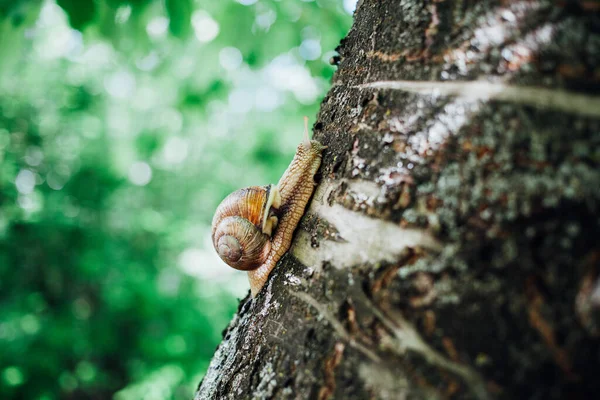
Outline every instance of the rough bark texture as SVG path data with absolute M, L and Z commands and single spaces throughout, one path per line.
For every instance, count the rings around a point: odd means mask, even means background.
M 339 67 L 314 127 L 316 139 L 327 145 L 317 191 L 296 235 L 292 251 L 281 261 L 257 299 L 243 299 L 196 394 L 196 399 L 320 399 L 485 398 L 590 399 L 600 393 L 600 108 L 597 96 L 600 79 L 600 20 L 598 3 L 587 1 L 393 1 L 363 0 L 356 12 L 354 26 L 339 47 Z

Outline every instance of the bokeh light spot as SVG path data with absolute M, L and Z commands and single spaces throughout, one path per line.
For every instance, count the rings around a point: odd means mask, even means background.
M 178 137 L 170 137 L 165 144 L 163 151 L 163 158 L 165 163 L 172 165 L 179 164 L 183 162 L 187 158 L 188 152 L 188 143 L 185 139 Z
M 136 61 L 136 65 L 140 70 L 145 71 L 150 71 L 154 69 L 159 64 L 160 60 L 159 56 L 156 52 L 152 51 L 152 52 Z
M 21 328 L 25 334 L 34 334 L 38 332 L 40 328 L 40 324 L 38 319 L 35 315 L 29 314 L 27 314 L 22 317 L 21 318 L 20 322 Z
M 131 6 L 127 4 L 128 5 L 123 5 L 118 8 L 115 14 L 115 22 L 118 24 L 123 24 L 127 22 L 131 16 L 132 8 Z
M 166 350 L 169 354 L 174 355 L 180 355 L 184 353 L 187 349 L 187 344 L 183 336 L 179 335 L 172 335 L 167 338 L 165 345 Z
M 165 36 L 169 25 L 169 19 L 163 16 L 152 18 L 145 28 L 149 36 L 153 38 L 159 38 Z
M 32 193 L 28 195 L 21 195 L 17 198 L 17 202 L 22 209 L 32 213 L 41 210 L 42 206 L 43 198 L 40 194 Z
M 257 15 L 255 20 L 257 25 L 262 29 L 266 31 L 270 29 L 271 26 L 275 23 L 277 15 L 274 10 L 270 9 L 268 9 L 263 12 L 262 12 Z
M 49 172 L 46 177 L 46 182 L 49 187 L 54 190 L 61 190 L 64 186 L 68 180 L 70 176 L 70 170 L 68 166 L 62 164 L 58 165 Z
M 135 77 L 130 73 L 126 71 L 118 71 L 105 79 L 104 84 L 105 88 L 110 95 L 116 98 L 125 99 L 131 97 L 135 89 L 136 85 Z
M 268 86 L 263 86 L 256 91 L 256 109 L 267 112 L 272 111 L 281 106 L 283 102 L 280 95 L 278 91 Z
M 346 12 L 351 15 L 353 14 L 356 8 L 356 6 L 358 2 L 358 0 L 343 0 L 343 7 Z
M 193 26 L 196 38 L 201 42 L 206 43 L 211 41 L 216 38 L 219 32 L 219 25 L 206 11 L 200 10 L 196 10 L 192 16 L 192 26 Z
M 306 60 L 314 60 L 318 59 L 321 54 L 321 48 L 320 41 L 313 39 L 307 39 L 302 42 L 299 49 L 300 56 Z
M 237 48 L 233 47 L 224 47 L 219 53 L 219 61 L 221 66 L 225 69 L 230 71 L 238 68 L 241 64 L 243 60 L 242 54 Z
M 181 253 L 179 257 L 179 266 L 186 274 L 208 280 L 219 279 L 225 278 L 235 272 L 235 270 L 226 266 L 219 258 L 213 248 L 207 248 L 206 250 L 199 248 L 188 248 Z
M 152 169 L 147 163 L 143 162 L 136 162 L 131 165 L 129 170 L 128 177 L 131 182 L 135 185 L 140 186 L 144 186 L 149 183 L 152 177 Z
M 31 171 L 27 169 L 24 169 L 20 171 L 15 180 L 15 184 L 18 191 L 23 194 L 29 194 L 33 192 L 36 183 L 36 179 L 35 174 Z
M 251 110 L 254 102 L 254 93 L 248 90 L 240 89 L 236 89 L 231 92 L 228 98 L 231 111 L 242 114 L 247 112 Z
M 77 376 L 81 381 L 86 382 L 92 382 L 95 378 L 97 374 L 96 367 L 91 363 L 86 361 L 82 361 L 77 364 L 75 372 Z
M 39 166 L 42 161 L 44 157 L 42 150 L 39 147 L 35 146 L 32 146 L 28 147 L 27 152 L 25 156 L 25 161 L 31 166 Z
M 7 386 L 18 386 L 24 383 L 24 377 L 21 369 L 15 366 L 11 366 L 4 369 L 2 373 L 2 377 Z
M 77 379 L 70 373 L 65 371 L 60 376 L 58 381 L 63 390 L 70 392 L 76 389 L 78 385 Z
M 73 312 L 76 318 L 81 320 L 85 320 L 89 318 L 91 314 L 92 310 L 90 303 L 85 299 L 80 297 L 74 301 L 72 306 Z

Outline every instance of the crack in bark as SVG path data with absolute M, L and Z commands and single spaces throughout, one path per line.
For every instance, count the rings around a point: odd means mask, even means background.
M 391 350 L 398 356 L 403 356 L 406 350 L 410 350 L 422 356 L 430 364 L 448 371 L 462 379 L 477 399 L 486 400 L 490 398 L 483 379 L 478 372 L 468 366 L 459 364 L 448 359 L 426 343 L 421 337 L 415 327 L 401 316 L 397 316 L 395 322 L 383 314 L 367 297 L 363 296 L 364 303 L 392 334 L 390 338 Z M 327 309 L 325 305 L 306 293 L 290 291 L 290 294 L 298 298 L 316 309 L 331 325 L 336 332 L 353 347 L 369 357 L 372 361 L 380 361 L 378 356 L 354 340 L 337 319 Z
M 490 398 L 485 386 L 484 381 L 478 372 L 468 366 L 459 364 L 448 359 L 426 343 L 412 324 L 406 320 L 401 315 L 397 315 L 394 322 L 386 316 L 364 295 L 363 301 L 369 309 L 384 325 L 388 329 L 392 332 L 394 340 L 391 341 L 393 351 L 398 355 L 403 355 L 407 349 L 419 354 L 428 362 L 433 365 L 449 371 L 462 379 L 470 389 L 473 395 L 478 399 L 485 400 Z
M 300 292 L 288 291 L 292 296 L 296 297 L 314 308 L 327 320 L 338 335 L 342 338 L 352 347 L 356 349 L 373 361 L 377 362 L 381 361 L 380 357 L 370 350 L 358 342 L 353 338 L 351 336 L 333 314 L 328 311 L 325 306 L 320 303 L 311 296 L 306 293 Z

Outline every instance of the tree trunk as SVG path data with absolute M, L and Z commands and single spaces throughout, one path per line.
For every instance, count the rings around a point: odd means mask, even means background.
M 339 47 L 339 67 L 314 127 L 315 137 L 327 146 L 316 192 L 296 234 L 292 249 L 279 264 L 256 299 L 245 298 L 227 329 L 196 395 L 196 399 L 398 399 L 474 398 L 591 399 L 600 392 L 600 141 L 600 7 L 594 1 L 388 1 L 366 0 L 359 3 L 352 29 Z

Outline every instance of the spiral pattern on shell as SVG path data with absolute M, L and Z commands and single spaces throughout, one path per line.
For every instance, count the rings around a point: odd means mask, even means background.
M 212 222 L 212 238 L 213 244 L 221 259 L 233 268 L 246 271 L 258 268 L 266 259 L 271 249 L 270 234 L 275 217 L 270 214 L 272 208 L 279 205 L 279 200 L 277 188 L 271 185 L 260 187 L 256 186 L 245 188 L 234 192 L 225 198 L 218 207 Z

